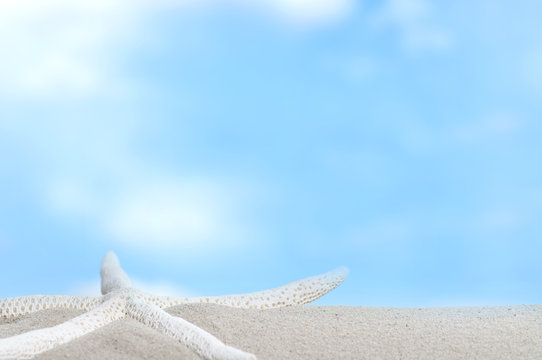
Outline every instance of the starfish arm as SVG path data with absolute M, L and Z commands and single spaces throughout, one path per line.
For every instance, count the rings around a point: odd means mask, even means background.
M 101 291 L 103 295 L 105 295 L 115 290 L 118 290 L 123 288 L 127 288 L 132 286 L 131 281 L 129 277 L 121 267 L 118 258 L 114 252 L 110 251 L 103 257 L 102 264 L 100 271 L 101 277 Z
M 63 323 L 56 326 L 31 331 L 18 335 L 6 338 L 0 339 L 0 359 L 29 359 L 36 355 L 77 338 L 125 316 L 125 303 L 123 299 L 119 298 L 114 298 L 109 300 L 92 310 Z
M 35 295 L 31 296 L 26 296 L 10 298 L 0 299 L 0 317 L 14 317 L 27 314 L 46 309 L 61 308 L 65 308 L 78 309 L 87 311 L 95 307 L 100 304 L 100 299 L 95 297 L 81 296 L 53 295 Z
M 155 329 L 162 333 L 171 337 L 187 346 L 205 360 L 256 360 L 255 355 L 248 353 L 225 344 L 215 337 L 202 329 L 187 321 L 181 318 L 170 315 L 157 306 L 139 302 L 127 302 L 127 311 L 128 315 L 142 323 Z
M 299 280 L 280 287 L 259 292 L 237 295 L 183 298 L 161 297 L 148 297 L 154 304 L 163 308 L 181 304 L 192 303 L 210 303 L 240 308 L 253 308 L 264 309 L 307 304 L 321 297 L 341 284 L 345 279 L 348 274 L 348 270 L 343 267 L 327 273 Z

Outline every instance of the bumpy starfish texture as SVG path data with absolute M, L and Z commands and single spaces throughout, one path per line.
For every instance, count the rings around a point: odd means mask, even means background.
M 234 307 L 264 309 L 306 304 L 311 302 L 324 295 L 342 283 L 346 277 L 348 272 L 344 267 L 325 274 L 296 281 L 281 287 L 249 294 L 208 297 L 177 298 L 151 295 L 133 287 L 128 276 L 120 266 L 117 256 L 112 251 L 104 256 L 101 268 L 102 285 L 101 289 L 103 296 L 99 297 L 75 296 L 55 296 L 39 295 L 0 299 L 0 317 L 15 317 L 45 309 L 64 308 L 84 310 L 85 313 L 61 324 L 53 327 L 35 330 L 15 336 L 0 339 L 0 359 L 28 359 L 84 335 L 121 318 L 130 317 L 186 345 L 204 359 L 227 360 L 256 359 L 256 356 L 225 344 L 211 334 L 181 318 L 170 315 L 162 309 L 176 305 L 192 303 L 212 303 Z

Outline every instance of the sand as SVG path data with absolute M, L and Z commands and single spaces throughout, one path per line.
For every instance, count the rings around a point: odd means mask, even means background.
M 404 308 L 354 307 L 339 306 L 325 307 L 311 306 L 264 310 L 246 310 L 207 304 L 192 304 L 173 307 L 167 310 L 172 314 L 180 316 L 210 332 L 226 343 L 255 354 L 261 359 L 542 359 L 542 305 L 495 307 Z M 104 327 L 92 333 L 40 355 L 36 359 L 200 359 L 182 345 L 130 319 L 125 319 Z M 73 310 L 47 310 L 10 320 L 0 318 L 0 338 L 43 327 L 53 326 L 79 314 Z

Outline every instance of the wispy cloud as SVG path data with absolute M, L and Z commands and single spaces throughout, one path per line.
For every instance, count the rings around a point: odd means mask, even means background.
M 246 186 L 215 177 L 158 175 L 159 172 L 148 169 L 145 173 L 137 171 L 133 172 L 133 180 L 126 180 L 132 176 L 125 173 L 121 177 L 97 171 L 101 178 L 96 181 L 116 184 L 108 189 L 96 188 L 82 178 L 74 177 L 69 181 L 65 179 L 52 179 L 46 199 L 47 205 L 51 212 L 65 221 L 86 223 L 97 229 L 101 237 L 128 248 L 148 251 L 152 250 L 179 249 L 187 254 L 203 251 L 210 254 L 226 250 L 238 250 L 244 246 L 253 230 L 249 221 L 244 220 L 250 211 L 248 196 L 242 195 L 249 193 L 241 189 Z
M 347 17 L 353 10 L 356 6 L 357 2 L 353 0 L 262 0 L 260 1 L 251 1 L 256 4 L 259 4 L 273 12 L 274 14 L 290 23 L 307 26 L 318 26 L 341 20 Z
M 143 41 L 140 35 L 146 19 L 165 11 L 186 11 L 192 8 L 211 8 L 217 5 L 223 5 L 257 9 L 290 23 L 301 25 L 318 26 L 344 18 L 354 8 L 355 0 L 267 0 L 251 1 L 209 0 L 205 1 L 183 0 L 140 1 L 117 0 L 80 0 L 76 1 L 60 0 L 43 1 L 29 0 L 25 1 L 0 1 L 0 46 L 2 53 L 0 60 L 0 93 L 4 96 L 28 96 L 44 98 L 84 96 L 128 91 L 128 86 L 123 85 L 119 69 L 122 56 L 136 43 Z
M 249 228 L 239 218 L 240 212 L 238 199 L 232 198 L 236 190 L 223 188 L 218 183 L 205 179 L 192 180 L 182 179 L 175 180 L 170 178 L 140 184 L 123 193 L 114 203 L 111 210 L 103 218 L 104 230 L 112 239 L 132 246 L 146 248 L 180 248 L 193 251 L 202 250 L 209 251 L 213 248 L 238 247 L 245 237 L 243 228 Z
M 0 91 L 12 95 L 23 94 L 43 97 L 91 94 L 106 89 L 111 83 L 108 79 L 114 66 L 115 44 L 130 32 L 130 26 L 138 7 L 124 0 L 98 1 L 83 0 L 79 1 L 54 0 L 48 1 L 29 0 L 24 2 L 16 1 L 4 1 L 0 3 L 0 43 L 3 55 L 0 61 L 0 73 L 3 80 Z
M 250 233 L 248 222 L 242 218 L 250 212 L 241 193 L 246 193 L 246 183 L 224 180 L 237 174 L 200 174 L 188 171 L 181 165 L 166 172 L 158 170 L 151 163 L 139 159 L 134 143 L 145 130 L 136 115 L 116 109 L 117 114 L 102 116 L 57 112 L 41 123 L 30 117 L 19 121 L 0 121 L 1 137 L 18 138 L 17 150 L 37 163 L 29 164 L 44 189 L 42 202 L 44 210 L 64 221 L 84 223 L 100 231 L 99 236 L 132 248 L 182 248 L 190 252 L 207 247 L 212 249 L 237 248 Z M 275 16 L 286 22 L 316 26 L 343 18 L 353 8 L 354 0 L 262 0 L 258 1 L 216 0 L 199 1 L 189 0 L 132 1 L 124 0 L 55 0 L 47 1 L 0 1 L 0 45 L 3 55 L 0 59 L 0 97 L 7 99 L 14 97 L 22 99 L 59 100 L 59 105 L 70 101 L 72 96 L 85 98 L 117 96 L 128 88 L 119 65 L 133 44 L 145 41 L 137 36 L 151 30 L 144 26 L 151 17 L 166 11 L 188 11 L 193 8 L 205 9 L 220 5 L 254 10 L 253 16 Z
M 446 50 L 451 46 L 452 42 L 451 35 L 436 22 L 436 15 L 429 2 L 425 0 L 388 0 L 381 9 L 375 16 L 375 23 L 379 26 L 385 27 L 390 26 L 397 29 L 402 46 L 409 52 L 416 52 L 428 50 Z
M 92 119 L 75 121 L 52 121 L 42 128 L 37 122 L 6 123 L 0 137 L 18 138 L 16 147 L 10 149 L 12 154 L 24 160 L 18 163 L 16 172 L 26 168 L 33 169 L 27 185 L 37 189 L 36 205 L 48 216 L 67 224 L 76 224 L 89 231 L 102 241 L 132 249 L 147 250 L 181 249 L 186 256 L 205 249 L 209 254 L 227 250 L 237 251 L 248 243 L 248 236 L 254 236 L 250 221 L 251 205 L 259 186 L 239 174 L 228 172 L 202 174 L 188 169 L 180 163 L 166 171 L 153 165 L 153 158 L 141 159 L 134 145 L 145 133 L 146 126 L 136 121 L 120 120 L 110 123 Z

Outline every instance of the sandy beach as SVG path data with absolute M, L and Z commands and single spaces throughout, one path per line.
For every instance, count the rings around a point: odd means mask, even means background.
M 191 304 L 173 307 L 168 310 L 171 314 L 182 317 L 215 335 L 225 343 L 256 354 L 259 359 L 542 359 L 542 305 L 487 307 L 397 308 L 330 306 L 301 306 L 267 310 L 238 309 L 208 304 Z M 37 359 L 200 359 L 188 349 L 165 336 L 130 319 L 125 319 L 111 324 L 85 336 L 40 355 Z M 12 319 L 0 318 L 0 338 L 10 336 L 33 329 L 52 326 L 78 315 L 80 311 L 70 310 L 46 310 Z

